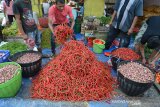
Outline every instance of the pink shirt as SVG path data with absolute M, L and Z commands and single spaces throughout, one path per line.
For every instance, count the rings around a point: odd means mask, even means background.
M 64 6 L 64 10 L 63 11 L 59 11 L 55 5 L 54 5 L 50 7 L 49 10 L 49 18 L 53 20 L 53 24 L 60 24 L 65 23 L 69 23 L 69 21 L 67 17 L 68 14 L 70 18 L 73 18 L 72 9 L 70 6 L 66 5 Z
M 3 4 L 3 6 L 6 10 L 6 14 L 9 15 L 14 15 L 13 12 L 12 5 L 13 7 L 13 0 L 11 1 L 10 2 L 9 8 L 6 3 L 5 1 Z

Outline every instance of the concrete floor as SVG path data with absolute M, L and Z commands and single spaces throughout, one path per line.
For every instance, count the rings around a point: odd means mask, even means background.
M 149 90 L 148 90 L 142 95 L 140 95 L 136 97 L 130 97 L 126 95 L 122 92 L 120 90 L 117 92 L 121 95 L 120 96 L 124 97 L 125 101 L 128 103 L 128 107 L 160 107 L 160 95 L 157 91 L 153 85 Z M 123 100 L 118 101 L 121 102 L 123 102 Z

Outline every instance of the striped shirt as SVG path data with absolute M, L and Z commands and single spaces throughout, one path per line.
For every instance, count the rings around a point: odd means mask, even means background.
M 114 9 L 117 13 L 116 16 L 113 21 L 112 26 L 113 24 L 114 28 L 122 30 L 124 32 L 128 32 L 128 30 L 131 26 L 134 18 L 136 16 L 143 16 L 143 0 L 117 0 L 115 6 L 114 5 Z

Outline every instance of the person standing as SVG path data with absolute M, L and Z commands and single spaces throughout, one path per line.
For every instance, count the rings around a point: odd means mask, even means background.
M 4 14 L 8 19 L 10 25 L 13 21 L 14 16 L 15 17 L 13 13 L 13 9 L 12 9 L 14 1 L 12 0 L 5 0 L 5 2 L 3 2 Z
M 74 18 L 72 12 L 72 8 L 70 6 L 66 5 L 65 4 L 65 0 L 56 0 L 56 4 L 50 7 L 49 10 L 49 14 L 48 18 L 49 22 L 49 27 L 51 30 L 53 35 L 51 35 L 51 49 L 53 54 L 55 54 L 55 47 L 54 32 L 54 27 L 56 27 L 58 25 L 63 24 L 67 24 L 71 26 L 71 28 L 72 30 L 73 28 L 75 23 Z M 69 19 L 66 17 L 69 16 L 71 21 L 71 25 L 70 24 Z
M 112 16 L 112 18 L 110 24 L 110 31 L 109 31 L 105 46 L 105 49 L 109 49 L 112 43 L 117 36 L 120 35 L 120 43 L 119 47 L 128 47 L 128 46 L 130 42 L 130 36 L 133 32 L 133 30 L 135 26 L 139 16 L 143 16 L 143 0 L 117 0 L 114 7 L 114 12 Z
M 36 47 L 41 51 L 40 43 L 41 41 L 41 37 L 40 37 L 41 35 L 37 28 L 37 26 L 35 22 L 35 18 L 34 20 L 33 15 L 32 9 L 31 2 L 30 0 L 16 0 L 13 5 L 13 11 L 15 15 L 16 20 L 19 30 L 20 33 L 25 40 L 30 39 L 35 41 L 35 47 Z

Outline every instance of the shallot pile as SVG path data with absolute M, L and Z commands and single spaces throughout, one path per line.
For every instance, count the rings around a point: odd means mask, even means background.
M 73 34 L 73 30 L 71 28 L 66 25 L 59 25 L 54 28 L 54 33 L 55 39 L 58 44 L 64 44 L 64 41 L 65 43 L 67 39 L 71 38 L 71 37 Z
M 154 81 L 154 75 L 148 68 L 143 66 L 143 65 L 136 62 L 129 62 L 129 63 L 122 65 L 119 66 L 118 71 L 125 77 L 133 81 L 141 83 L 149 83 Z
M 3 83 L 4 83 L 9 80 L 12 79 L 16 74 L 17 76 L 18 71 L 17 73 L 18 66 L 14 65 L 10 65 L 12 64 L 8 65 L 7 65 L 1 68 L 0 69 L 0 84 Z
M 36 61 L 40 59 L 41 56 L 37 54 L 33 53 L 27 53 L 18 58 L 16 62 L 19 63 L 23 63 L 23 64 L 27 63 L 31 63 Z
M 119 58 L 123 60 L 130 61 L 132 60 L 133 61 L 141 59 L 140 58 L 140 56 L 132 50 L 128 48 L 119 48 L 115 50 L 111 53 L 112 55 L 113 56 Z
M 110 69 L 101 62 L 98 61 L 95 56 L 82 42 L 78 41 L 71 40 L 70 42 L 65 43 L 64 47 L 62 49 L 60 54 L 49 62 L 41 71 L 37 77 L 32 81 L 32 98 L 36 98 L 60 101 L 83 101 L 98 100 L 102 100 L 111 99 L 113 94 L 115 94 L 114 89 L 117 87 L 115 79 L 111 76 Z

